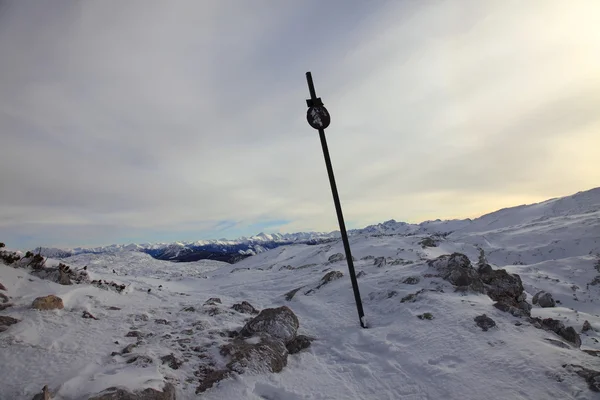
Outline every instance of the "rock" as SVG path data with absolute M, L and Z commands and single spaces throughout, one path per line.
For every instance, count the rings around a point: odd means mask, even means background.
M 163 364 L 168 363 L 169 367 L 175 370 L 179 369 L 180 366 L 183 365 L 183 361 L 182 361 L 177 358 L 171 353 L 171 354 L 161 357 L 161 360 Z
M 113 306 L 109 307 L 108 306 L 108 310 L 121 310 L 121 308 Z
M 0 290 L 6 291 L 7 290 L 5 286 L 0 282 Z
M 299 324 L 298 318 L 288 306 L 282 306 L 278 308 L 270 308 L 262 310 L 258 315 L 251 320 L 247 322 L 240 332 L 241 337 L 249 337 L 259 333 L 265 333 L 284 342 L 290 342 L 296 335 Z
M 298 335 L 293 339 L 287 343 L 286 342 L 286 347 L 290 355 L 291 354 L 295 354 L 306 348 L 310 347 L 311 344 L 314 339 L 304 335 Z
M 48 295 L 50 296 L 39 297 L 34 300 L 32 304 L 32 308 L 39 310 L 44 310 L 63 309 L 64 305 L 62 299 L 54 295 Z
M 7 316 L 0 316 L 0 326 L 10 326 L 19 322 L 19 320 L 15 318 Z
M 409 302 L 414 302 L 417 300 L 417 296 L 425 291 L 425 289 L 421 289 L 421 290 L 403 297 L 400 302 L 402 303 Z
M 62 285 L 71 285 L 73 284 L 67 271 L 69 270 L 65 269 L 66 266 L 63 264 L 59 264 L 59 276 L 58 283 Z
M 587 332 L 593 329 L 591 325 L 588 320 L 585 320 L 582 328 L 582 332 Z
M 294 289 L 286 293 L 284 296 L 287 301 L 291 301 L 297 292 L 303 288 L 304 287 L 300 287 L 295 289 Z
M 232 373 L 228 370 L 205 370 L 200 374 L 202 377 L 200 385 L 196 389 L 196 395 L 204 392 L 215 385 L 215 384 L 224 379 L 228 378 Z
M 407 277 L 401 282 L 404 284 L 408 284 L 412 285 L 417 284 L 420 282 L 420 278 L 418 277 Z
M 496 326 L 496 325 L 495 321 L 490 318 L 485 314 L 482 314 L 482 315 L 475 317 L 474 320 L 479 327 L 484 331 L 488 331 L 488 329 Z
M 238 312 L 248 314 L 257 314 L 260 312 L 254 308 L 250 303 L 246 301 L 242 301 L 242 303 L 238 303 L 233 305 L 231 308 Z
M 87 311 L 83 311 L 82 318 L 98 320 L 98 318 L 97 318 Z
M 164 325 L 170 325 L 169 321 L 168 321 L 165 319 L 156 319 L 153 321 L 157 324 Z
M 135 354 L 137 355 L 132 355 L 125 363 L 130 364 L 134 363 L 137 365 L 145 367 L 146 366 L 153 363 L 153 359 L 146 355 Z
M 536 304 L 544 308 L 548 308 L 553 307 L 556 305 L 555 301 L 550 293 L 544 292 L 545 291 L 541 291 L 534 295 L 534 296 L 532 300 L 533 304 Z
M 133 344 L 130 344 L 125 347 L 121 352 L 120 354 L 128 354 L 132 353 L 133 349 L 137 347 L 137 343 Z
M 582 343 L 581 339 L 579 335 L 575 330 L 573 327 L 567 327 L 561 330 L 560 330 L 558 334 L 562 337 L 569 342 L 573 343 L 576 347 L 580 347 Z
M 588 384 L 589 389 L 595 392 L 600 392 L 600 371 L 593 370 L 577 365 L 563 365 L 563 368 L 566 368 L 574 372 L 581 377 L 585 379 Z
M 204 304 L 205 305 L 213 305 L 213 306 L 217 304 L 222 304 L 222 302 L 220 298 L 214 297 L 213 298 L 209 298 Z
M 328 258 L 328 262 L 332 263 L 341 261 L 345 259 L 345 256 L 341 253 L 337 253 L 332 255 Z
M 430 313 L 428 312 L 423 314 L 417 315 L 418 318 L 422 320 L 433 320 L 433 315 Z
M 112 387 L 105 390 L 97 395 L 89 398 L 88 400 L 176 400 L 176 391 L 174 386 L 170 383 L 166 383 L 161 392 L 151 388 L 149 388 L 133 393 L 121 388 Z
M 374 261 L 373 265 L 379 268 L 386 265 L 387 263 L 387 261 L 385 257 L 376 257 L 374 260 Z
M 357 278 L 357 279 L 362 277 L 366 275 L 366 273 L 362 270 L 358 272 L 356 276 Z
M 129 332 L 125 335 L 125 337 L 129 337 L 142 338 L 145 336 L 142 332 L 135 330 L 133 330 Z
M 8 303 L 10 299 L 8 296 L 0 292 L 0 298 L 2 301 L 2 303 Z
M 478 273 L 472 266 L 468 257 L 463 254 L 458 253 L 454 253 L 450 255 L 444 255 L 428 262 L 429 266 L 434 268 L 439 272 L 441 277 L 461 289 L 469 289 L 480 293 L 484 293 L 484 287 Z
M 194 312 L 196 311 L 195 307 L 191 306 L 187 307 L 186 307 L 181 310 L 183 311 L 190 312 Z
M 308 295 L 314 292 L 332 281 L 339 279 L 343 277 L 343 273 L 339 271 L 331 271 L 326 274 L 321 279 L 318 285 L 313 289 L 308 290 L 304 295 Z
M 587 349 L 582 351 L 592 356 L 599 357 L 600 357 L 600 350 L 591 350 Z
M 8 308 L 13 307 L 13 304 L 11 303 L 3 303 L 5 304 L 0 304 L 0 311 L 2 311 Z
M 569 345 L 561 341 L 549 338 L 547 338 L 543 339 L 554 345 L 558 347 L 565 348 L 567 349 L 572 348 Z
M 35 395 L 32 400 L 51 400 L 51 397 L 50 392 L 47 385 L 45 385 L 42 390 L 42 392 Z
M 511 308 L 511 306 L 507 304 L 501 302 L 497 302 L 492 305 L 501 311 L 505 312 L 509 312 Z
M 523 295 L 524 289 L 520 277 L 515 274 L 509 274 L 506 270 L 498 269 L 489 271 L 481 275 L 481 280 L 486 284 L 485 291 L 490 298 L 495 301 L 504 303 L 514 307 L 524 309 L 518 305 L 523 301 Z
M 235 339 L 229 344 L 222 346 L 220 353 L 223 356 L 228 356 L 230 360 L 227 364 L 227 368 L 232 371 L 239 373 L 243 373 L 248 370 L 257 373 L 280 372 L 287 364 L 288 350 L 282 341 L 277 338 L 265 335 L 259 337 L 259 341 L 250 341 L 242 339 Z

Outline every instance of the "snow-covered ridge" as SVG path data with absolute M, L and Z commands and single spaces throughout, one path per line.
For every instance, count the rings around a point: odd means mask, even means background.
M 477 233 L 490 233 L 510 227 L 539 225 L 554 218 L 573 218 L 578 215 L 585 215 L 589 219 L 595 219 L 593 214 L 600 211 L 600 187 L 569 196 L 547 200 L 543 202 L 529 205 L 524 205 L 498 210 L 475 219 L 435 220 L 414 224 L 392 220 L 360 229 L 350 230 L 348 235 L 429 235 L 434 234 L 473 235 Z M 255 255 L 280 246 L 292 244 L 319 244 L 338 239 L 339 231 L 331 232 L 310 232 L 259 234 L 249 237 L 243 237 L 231 240 L 225 239 L 176 242 L 172 243 L 116 244 L 102 247 L 65 249 L 43 248 L 42 255 L 55 258 L 63 258 L 79 254 L 92 253 L 97 254 L 124 251 L 142 251 L 160 260 L 183 261 L 196 261 L 202 259 L 210 259 L 229 262 L 236 262 L 248 256 Z

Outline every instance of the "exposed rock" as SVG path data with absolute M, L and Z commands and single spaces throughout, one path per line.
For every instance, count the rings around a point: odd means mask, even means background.
M 418 317 L 418 318 L 422 320 L 433 320 L 433 315 L 431 313 L 427 312 L 428 313 L 424 313 L 416 316 Z
M 361 276 L 365 276 L 367 274 L 362 270 L 358 272 L 356 276 L 358 278 L 356 279 L 363 277 Z
M 539 328 L 552 331 L 577 347 L 580 347 L 582 342 L 580 337 L 573 327 L 566 327 L 561 321 L 550 318 L 542 319 L 537 317 L 535 318 L 530 318 L 530 322 L 537 328 Z
M 135 344 L 130 344 L 125 347 L 121 352 L 120 354 L 128 354 L 132 353 L 133 349 L 137 347 L 138 346 L 137 343 L 133 343 Z
M 555 301 L 550 293 L 544 292 L 545 291 L 541 291 L 534 295 L 532 302 L 534 304 L 536 304 L 544 308 L 548 308 L 553 307 L 556 305 Z
M 304 287 L 301 287 L 294 289 L 288 292 L 284 295 L 286 300 L 289 301 L 291 301 L 297 292 L 303 288 Z
M 161 357 L 161 360 L 163 364 L 168 363 L 169 367 L 175 370 L 179 369 L 180 366 L 183 365 L 183 361 L 182 361 L 177 358 L 171 352 L 171 354 Z
M 310 347 L 311 344 L 314 339 L 310 337 L 303 335 L 298 335 L 293 339 L 286 344 L 286 347 L 290 355 L 291 354 L 295 354 L 306 348 Z
M 213 305 L 213 306 L 217 304 L 222 304 L 222 302 L 220 298 L 214 297 L 213 298 L 209 298 L 204 304 L 205 305 Z
M 98 318 L 97 318 L 87 311 L 83 311 L 82 318 L 98 320 Z
M 135 363 L 137 365 L 142 366 L 146 366 L 153 363 L 153 361 L 151 357 L 144 355 L 143 355 L 138 354 L 134 355 L 125 362 L 129 364 Z
M 557 333 L 566 340 L 572 343 L 577 347 L 580 347 L 582 343 L 581 339 L 579 335 L 575 330 L 573 327 L 567 327 L 563 329 Z
M 168 321 L 165 319 L 156 319 L 153 321 L 157 324 L 164 325 L 170 325 L 169 321 Z
M 582 351 L 592 356 L 599 357 L 600 357 L 600 350 L 591 350 L 587 349 Z
M 238 312 L 248 314 L 257 314 L 260 312 L 254 308 L 250 303 L 246 301 L 242 301 L 242 303 L 238 303 L 233 305 L 231 308 Z
M 429 266 L 434 268 L 440 273 L 441 277 L 461 289 L 469 289 L 480 293 L 484 293 L 484 287 L 478 273 L 472 266 L 468 257 L 463 254 L 458 253 L 454 253 L 450 255 L 444 255 L 428 262 Z
M 42 390 L 42 392 L 35 395 L 32 400 L 51 400 L 51 397 L 50 392 L 47 385 L 45 385 Z
M 176 400 L 176 391 L 174 386 L 170 383 L 166 383 L 161 392 L 154 389 L 149 388 L 133 393 L 121 388 L 112 387 L 105 390 L 97 395 L 89 398 L 88 400 Z
M 408 284 L 412 285 L 417 284 L 420 282 L 420 278 L 418 277 L 407 277 L 401 282 L 404 284 Z
M 343 273 L 339 271 L 331 271 L 327 273 L 326 273 L 320 281 L 318 285 L 313 289 L 308 290 L 305 294 L 305 295 L 309 295 L 332 281 L 339 279 L 343 277 Z
M 3 293 L 0 292 L 0 300 L 2 300 L 2 303 L 8 303 L 10 299 L 8 296 Z
M 221 355 L 228 356 L 231 360 L 226 364 L 229 369 L 238 373 L 244 373 L 247 369 L 257 373 L 280 372 L 287 364 L 288 350 L 281 340 L 265 335 L 258 337 L 258 341 L 253 340 L 235 339 L 230 343 L 221 348 Z
M 494 270 L 492 270 L 480 275 L 482 280 L 486 285 L 486 292 L 491 299 L 495 301 L 502 302 L 511 306 L 525 310 L 527 306 L 523 304 L 524 302 L 523 293 L 524 291 L 521 279 L 518 274 L 509 274 L 506 270 L 502 269 Z
M 474 320 L 479 327 L 484 331 L 488 331 L 488 329 L 496 326 L 496 325 L 495 321 L 490 318 L 485 314 L 482 314 L 482 315 L 475 317 Z
M 44 310 L 63 309 L 64 305 L 62 299 L 54 295 L 48 295 L 50 296 L 39 297 L 34 300 L 32 304 L 32 308 L 39 310 Z
M 228 378 L 232 373 L 228 370 L 205 370 L 201 372 L 201 381 L 199 385 L 196 390 L 196 394 L 202 393 L 211 388 L 217 383 L 222 380 Z
M 341 261 L 345 259 L 345 256 L 341 253 L 337 253 L 332 255 L 328 258 L 328 262 L 332 263 Z
M 135 330 L 131 330 L 133 331 L 129 331 L 125 336 L 125 337 L 129 337 L 142 338 L 145 336 L 142 332 Z
M 569 349 L 571 348 L 569 345 L 559 340 L 557 340 L 549 338 L 545 338 L 546 341 L 558 347 Z
M 563 367 L 574 372 L 578 375 L 585 379 L 588 384 L 588 386 L 592 391 L 596 392 L 600 392 L 600 371 L 593 370 L 577 365 L 563 365 Z
M 287 342 L 293 339 L 296 335 L 297 330 L 299 326 L 299 322 L 297 317 L 290 308 L 286 306 L 282 306 L 278 308 L 270 308 L 262 310 L 258 315 L 251 320 L 247 322 L 240 332 L 241 337 L 249 337 L 258 333 L 265 333 Z
M 186 307 L 181 310 L 183 311 L 190 312 L 194 312 L 196 311 L 195 307 L 191 306 L 187 307 Z
M 425 237 L 427 238 L 423 238 L 419 243 L 422 247 L 422 248 L 433 247 L 437 247 L 437 244 L 433 237 Z
M 414 302 L 417 300 L 417 296 L 425 291 L 425 289 L 421 289 L 421 290 L 403 297 L 400 302 L 402 303 L 409 302 Z
M 582 332 L 587 332 L 593 329 L 591 325 L 588 320 L 585 320 L 582 328 Z
M 0 282 L 0 290 L 4 290 L 5 291 L 7 290 L 5 286 Z
M 108 307 L 108 310 L 121 310 L 121 308 L 115 306 L 112 306 Z
M 386 265 L 387 263 L 387 261 L 385 257 L 376 257 L 374 260 L 374 261 L 373 265 L 379 268 Z
M 507 304 L 501 302 L 497 302 L 492 305 L 501 311 L 505 312 L 509 312 L 511 308 L 511 306 Z
M 11 303 L 3 303 L 5 304 L 0 304 L 0 311 L 2 311 L 13 306 L 13 304 Z
M 7 316 L 0 316 L 0 326 L 6 327 L 10 326 L 19 322 L 19 320 L 15 318 Z

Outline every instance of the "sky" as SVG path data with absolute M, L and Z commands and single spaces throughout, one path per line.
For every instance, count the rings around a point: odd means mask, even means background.
M 263 232 L 334 231 L 338 226 L 318 135 L 306 122 L 306 71 L 312 71 L 316 89 L 333 118 L 326 132 L 346 222 L 351 229 L 392 219 L 415 223 L 432 219 L 475 217 L 505 207 L 535 202 L 599 186 L 600 101 L 600 3 L 596 0 L 475 1 L 257 0 L 139 1 L 66 1 L 0 0 L 0 240 L 16 248 L 93 246 L 117 243 L 187 241 L 245 236 Z

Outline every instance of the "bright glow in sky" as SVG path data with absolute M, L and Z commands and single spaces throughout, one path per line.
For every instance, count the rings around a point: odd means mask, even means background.
M 561 1 L 314 1 L 68 1 L 36 2 L 0 1 L 0 240 L 12 246 L 81 246 L 117 243 L 209 239 L 267 232 L 328 231 L 338 229 L 318 136 L 305 121 L 307 90 L 304 73 L 312 70 L 318 95 L 322 97 L 333 118 L 327 134 L 347 224 L 356 228 L 390 219 L 417 222 L 428 219 L 473 217 L 504 207 L 538 201 L 596 187 L 600 181 L 600 4 L 597 0 Z

